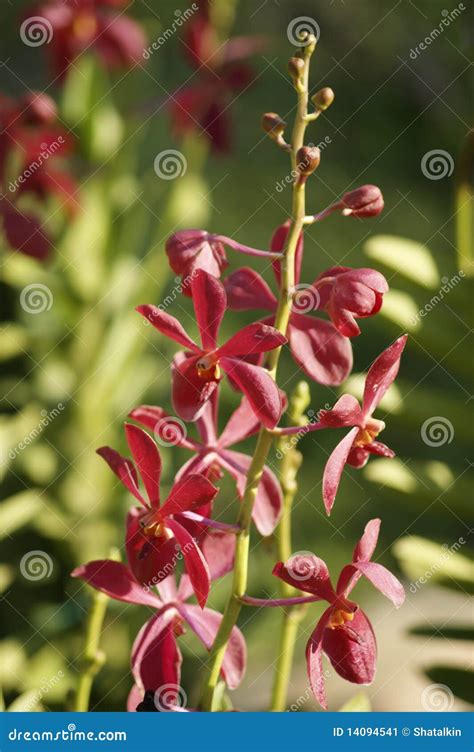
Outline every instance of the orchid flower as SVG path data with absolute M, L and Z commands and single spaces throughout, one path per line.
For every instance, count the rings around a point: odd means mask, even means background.
M 173 417 L 168 415 L 162 408 L 144 405 L 136 408 L 128 416 L 150 429 L 165 443 L 185 448 L 192 451 L 194 455 L 179 471 L 177 478 L 180 479 L 191 473 L 202 473 L 212 481 L 226 471 L 234 478 L 239 496 L 243 498 L 248 470 L 252 459 L 249 455 L 228 448 L 257 433 L 260 424 L 248 401 L 244 396 L 239 406 L 230 417 L 220 436 L 217 435 L 216 416 L 212 399 L 208 401 L 206 408 L 196 424 L 200 440 L 194 440 L 183 432 Z M 257 528 L 262 535 L 267 536 L 272 534 L 280 518 L 282 506 L 282 495 L 280 485 L 273 472 L 265 465 L 253 509 L 253 518 Z
M 296 363 L 312 379 L 321 384 L 333 386 L 341 384 L 350 372 L 352 365 L 352 350 L 350 342 L 331 323 L 307 314 L 316 309 L 318 302 L 318 294 L 308 285 L 299 286 L 299 282 L 303 249 L 303 241 L 301 236 L 296 258 L 296 291 L 288 328 L 288 339 L 290 350 Z M 230 308 L 234 310 L 248 310 L 258 308 L 275 312 L 278 304 L 276 297 L 261 276 L 251 268 L 244 267 L 229 275 L 224 282 Z M 280 253 L 285 245 L 289 224 L 285 223 L 278 228 L 274 234 L 271 244 L 272 251 Z M 278 284 L 280 279 L 280 263 L 276 260 L 272 265 Z M 273 323 L 273 318 L 263 320 L 265 324 Z
M 206 404 L 222 379 L 223 372 L 227 374 L 234 386 L 246 395 L 252 408 L 263 424 L 268 428 L 274 427 L 280 418 L 282 407 L 278 388 L 266 369 L 245 361 L 250 358 L 278 347 L 286 342 L 286 338 L 275 328 L 260 322 L 249 325 L 243 328 L 223 345 L 218 348 L 217 337 L 227 305 L 227 299 L 222 282 L 203 270 L 198 268 L 191 281 L 191 289 L 195 313 L 201 339 L 201 346 L 197 345 L 189 336 L 179 321 L 169 314 L 152 305 L 141 305 L 136 309 L 160 332 L 187 348 L 186 352 L 177 353 L 172 370 L 172 398 L 174 409 L 183 420 L 194 421 L 202 414 Z
M 190 474 L 175 483 L 165 501 L 160 505 L 160 489 L 161 459 L 157 446 L 151 437 L 137 425 L 125 424 L 127 442 L 136 465 L 109 447 L 102 447 L 98 452 L 127 489 L 143 507 L 132 509 L 128 516 L 126 544 L 129 563 L 135 577 L 142 585 L 161 582 L 174 570 L 179 559 L 178 551 L 180 551 L 199 604 L 204 607 L 209 593 L 210 577 L 206 561 L 194 536 L 189 531 L 189 520 L 212 526 L 214 522 L 198 513 L 208 508 L 218 491 L 202 474 Z M 137 468 L 143 482 L 147 498 L 143 496 L 138 484 Z M 214 523 L 221 527 L 223 523 Z
M 399 609 L 405 598 L 404 588 L 397 578 L 381 565 L 371 560 L 377 543 L 380 527 L 380 519 L 373 519 L 366 525 L 364 533 L 355 548 L 351 562 L 342 569 L 334 589 L 326 563 L 316 556 L 295 554 L 286 563 L 278 562 L 273 569 L 273 574 L 296 589 L 311 594 L 307 597 L 268 600 L 246 597 L 242 598 L 248 605 L 263 606 L 285 606 L 322 601 L 326 601 L 330 604 L 320 618 L 307 643 L 306 654 L 308 675 L 313 693 L 322 707 L 327 708 L 322 661 L 322 653 L 326 654 L 335 670 L 345 680 L 358 684 L 370 684 L 375 676 L 377 649 L 375 634 L 367 616 L 357 604 L 348 598 L 361 576 L 364 576 Z
M 132 672 L 135 682 L 128 699 L 128 710 L 145 709 L 136 706 L 151 698 L 150 710 L 173 710 L 179 701 L 180 671 L 182 657 L 176 639 L 185 632 L 185 626 L 189 627 L 209 651 L 222 618 L 221 614 L 209 608 L 201 608 L 188 602 L 194 591 L 189 575 L 181 575 L 178 587 L 173 573 L 157 585 L 158 593 L 142 587 L 129 567 L 122 563 L 110 560 L 100 560 L 90 562 L 75 569 L 72 574 L 115 600 L 153 608 L 157 611 L 144 625 L 135 639 L 131 655 Z M 208 566 L 211 581 L 219 579 L 233 569 L 235 537 L 218 531 L 212 531 L 203 538 L 202 551 Z M 245 671 L 246 659 L 246 643 L 238 627 L 234 627 L 224 658 L 221 674 L 229 689 L 235 689 L 239 684 Z
M 45 0 L 29 10 L 25 18 L 25 23 L 31 18 L 40 17 L 43 25 L 47 25 L 51 30 L 51 38 L 48 42 L 55 72 L 58 76 L 63 77 L 69 67 L 80 54 L 89 49 L 96 51 L 100 59 L 108 68 L 131 67 L 141 60 L 146 43 L 145 35 L 140 25 L 118 10 L 128 5 L 128 0 Z
M 374 411 L 395 379 L 399 371 L 401 356 L 407 340 L 407 335 L 403 335 L 379 355 L 370 368 L 366 376 L 362 408 L 354 396 L 347 394 L 342 395 L 331 410 L 320 410 L 318 422 L 305 426 L 305 432 L 329 428 L 351 427 L 351 429 L 335 448 L 326 463 L 323 478 L 323 499 L 328 516 L 333 507 L 341 476 L 346 463 L 358 468 L 364 467 L 371 454 L 392 458 L 394 454 L 393 450 L 375 439 L 385 427 L 385 422 L 372 417 Z M 281 429 L 280 434 L 289 435 L 302 431 L 300 426 L 294 427 Z

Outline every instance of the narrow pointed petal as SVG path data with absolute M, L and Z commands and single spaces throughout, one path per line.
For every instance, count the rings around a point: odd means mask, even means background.
M 227 295 L 228 303 L 230 310 L 251 310 L 260 309 L 272 311 L 276 310 L 277 305 L 277 301 L 270 288 L 261 276 L 254 270 L 248 267 L 243 267 L 230 274 L 224 281 L 224 285 Z
M 352 366 L 352 347 L 350 341 L 341 335 L 331 323 L 318 318 L 300 313 L 296 313 L 291 316 L 288 336 L 291 352 L 296 362 L 310 378 L 323 385 L 336 386 L 342 383 L 350 373 Z
M 322 615 L 315 629 L 311 635 L 306 647 L 307 670 L 311 688 L 316 699 L 323 708 L 327 710 L 327 703 L 322 665 L 322 644 L 323 636 L 333 607 L 329 607 Z
M 161 600 L 165 603 L 175 602 L 178 598 L 178 594 L 175 575 L 173 573 L 159 583 L 158 588 L 159 593 Z
M 174 616 L 173 611 L 168 611 L 163 614 L 159 614 L 148 621 L 140 631 L 133 645 L 131 658 L 132 672 L 138 684 L 142 686 L 144 690 L 156 692 L 161 688 L 168 688 L 167 700 L 173 701 L 169 691 L 179 687 L 182 658 L 174 634 L 172 621 Z M 160 699 L 158 692 L 156 699 L 159 706 Z
M 390 346 L 374 361 L 367 374 L 365 385 L 363 403 L 363 412 L 365 418 L 372 414 L 395 379 L 399 370 L 401 356 L 407 341 L 407 334 L 400 337 Z
M 343 679 L 358 684 L 371 684 L 375 675 L 377 650 L 375 636 L 371 625 L 365 614 L 359 609 L 354 615 L 353 620 L 340 627 L 333 629 L 328 628 L 324 630 L 322 641 L 322 648 L 336 671 Z
M 379 518 L 374 518 L 367 523 L 365 527 L 364 532 L 356 546 L 353 553 L 353 562 L 365 562 L 370 561 L 375 550 L 377 544 L 380 531 L 381 521 Z
M 210 575 L 207 563 L 195 540 L 185 528 L 175 519 L 168 519 L 167 524 L 173 532 L 180 546 L 185 563 L 187 573 L 190 579 L 196 597 L 201 608 L 205 607 L 210 588 Z
M 109 447 L 102 447 L 97 450 L 97 454 L 105 460 L 111 469 L 124 485 L 143 506 L 147 507 L 147 503 L 141 494 L 138 487 L 138 477 L 133 463 L 126 459 L 113 449 Z
M 356 427 L 351 430 L 339 443 L 333 451 L 326 464 L 323 476 L 323 500 L 327 514 L 330 515 L 334 503 L 342 473 L 351 448 L 359 429 Z
M 280 418 L 282 410 L 281 397 L 277 386 L 269 374 L 264 368 L 231 358 L 222 358 L 221 364 L 226 373 L 231 376 L 238 388 L 246 395 L 252 408 L 257 416 L 266 428 L 275 428 Z
M 258 488 L 252 515 L 257 528 L 261 535 L 268 536 L 274 532 L 281 515 L 283 502 L 281 488 L 277 479 L 270 469 L 265 465 Z M 252 458 L 240 452 L 228 450 L 221 452 L 221 457 L 225 462 L 225 467 L 231 475 L 235 478 L 238 492 L 241 498 L 244 494 L 247 477 Z
M 203 349 L 207 351 L 215 350 L 218 333 L 226 308 L 227 302 L 225 291 L 221 282 L 215 277 L 202 269 L 197 269 L 194 274 L 191 283 L 191 289 L 196 318 L 199 327 Z
M 320 422 L 325 426 L 333 428 L 353 426 L 360 425 L 362 415 L 360 407 L 356 398 L 348 394 L 343 394 L 337 401 L 331 410 L 320 410 L 318 417 Z
M 200 352 L 200 349 L 188 335 L 178 320 L 174 317 L 164 311 L 153 305 L 140 305 L 135 309 L 139 313 L 146 319 L 161 333 L 188 349 L 195 352 Z
M 128 694 L 126 706 L 127 712 L 135 712 L 138 705 L 142 702 L 144 694 L 142 689 L 135 683 Z
M 172 488 L 168 497 L 162 506 L 161 513 L 163 517 L 190 510 L 197 509 L 212 502 L 217 494 L 219 489 L 214 486 L 204 475 L 196 474 L 188 474 L 176 482 Z
M 207 402 L 211 397 L 218 385 L 218 381 L 207 381 L 199 377 L 196 366 L 199 356 L 194 356 L 183 358 L 175 358 L 172 365 L 172 400 L 174 408 L 179 417 L 186 421 L 195 421 L 200 417 L 205 407 Z
M 159 506 L 160 494 L 161 458 L 157 446 L 151 437 L 143 429 L 131 424 L 125 424 L 125 431 L 128 444 L 133 457 L 147 492 L 151 506 Z
M 240 442 L 257 432 L 260 426 L 260 423 L 251 406 L 247 398 L 243 397 L 239 406 L 231 415 L 223 431 L 218 440 L 218 446 L 224 448 Z
M 285 344 L 287 341 L 286 337 L 273 327 L 260 322 L 256 322 L 245 327 L 227 341 L 217 352 L 219 357 L 228 356 L 242 357 L 267 352 Z
M 333 588 L 327 566 L 324 561 L 315 555 L 304 554 L 294 554 L 286 563 L 278 562 L 274 567 L 272 574 L 292 586 L 304 592 L 308 592 L 320 599 L 325 600 L 331 603 L 336 599 L 336 594 Z
M 225 652 L 221 671 L 228 688 L 232 690 L 238 687 L 244 675 L 246 666 L 246 645 L 243 635 L 237 627 L 233 627 L 229 641 Z M 208 650 L 211 648 L 222 620 L 222 615 L 216 611 L 206 608 L 202 610 L 198 607 L 188 604 L 181 604 L 178 609 L 187 623 Z
M 138 605 L 146 605 L 157 608 L 161 607 L 161 602 L 158 597 L 144 590 L 134 577 L 128 567 L 123 563 L 110 560 L 96 560 L 80 566 L 73 570 L 71 576 L 83 580 L 96 589 L 106 594 L 113 599 Z
M 395 576 L 387 569 L 383 566 L 375 562 L 369 561 L 359 561 L 344 567 L 341 572 L 338 584 L 338 592 L 340 584 L 344 587 L 345 583 L 349 583 L 344 588 L 345 596 L 349 594 L 355 585 L 358 578 L 353 574 L 361 574 L 367 578 L 370 582 L 398 608 L 402 605 L 405 599 L 405 592 L 403 586 Z
M 182 425 L 181 421 L 170 415 L 160 407 L 146 405 L 142 405 L 133 409 L 128 416 L 137 422 L 153 431 L 154 435 L 160 439 L 164 444 L 183 447 L 190 449 L 196 449 L 197 443 L 186 436 L 186 427 Z

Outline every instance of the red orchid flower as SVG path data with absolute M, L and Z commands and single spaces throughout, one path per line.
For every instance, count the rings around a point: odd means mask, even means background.
M 191 296 L 190 282 L 196 269 L 203 269 L 215 277 L 220 278 L 222 272 L 228 265 L 225 249 L 225 245 L 247 255 L 264 258 L 275 258 L 281 254 L 256 249 L 242 244 L 229 237 L 201 230 L 191 230 L 179 231 L 171 236 L 166 243 L 166 251 L 171 269 L 177 274 L 182 276 L 184 294 Z
M 0 179 L 4 192 L 0 202 L 0 213 L 6 238 L 10 248 L 43 261 L 48 256 L 51 244 L 49 237 L 43 230 L 41 222 L 31 211 L 22 209 L 18 202 L 22 195 L 32 195 L 43 201 L 53 195 L 58 197 L 70 214 L 75 213 L 77 206 L 75 182 L 65 171 L 57 167 L 58 159 L 72 152 L 73 140 L 65 130 L 55 126 L 57 111 L 53 100 L 41 93 L 31 93 L 15 101 L 7 98 L 0 98 Z M 20 165 L 19 174 L 14 181 L 10 180 L 7 190 L 9 160 L 11 155 L 15 155 Z
M 248 325 L 221 346 L 217 347 L 217 335 L 228 303 L 222 282 L 201 269 L 197 269 L 190 283 L 195 313 L 202 343 L 199 347 L 188 335 L 178 320 L 167 313 L 152 305 L 142 305 L 136 309 L 159 331 L 187 348 L 187 352 L 178 353 L 173 362 L 172 375 L 172 399 L 175 410 L 183 420 L 194 421 L 201 415 L 207 402 L 217 387 L 222 377 L 222 372 L 226 373 L 235 387 L 246 395 L 253 410 L 267 428 L 273 428 L 280 418 L 282 406 L 278 388 L 266 369 L 245 361 L 255 356 L 281 346 L 287 339 L 276 329 L 261 322 Z
M 162 408 L 144 405 L 134 409 L 128 416 L 155 432 L 155 436 L 165 443 L 189 449 L 195 454 L 180 470 L 176 477 L 180 479 L 191 473 L 202 473 L 211 480 L 221 477 L 223 471 L 227 472 L 235 479 L 238 494 L 242 499 L 245 488 L 247 474 L 252 458 L 248 455 L 228 448 L 259 432 L 260 423 L 245 396 L 239 406 L 230 417 L 221 435 L 217 436 L 216 415 L 212 399 L 208 402 L 202 415 L 196 424 L 201 439 L 197 441 L 187 436 L 173 417 L 168 415 Z M 280 518 L 282 506 L 282 495 L 280 485 L 273 472 L 265 465 L 258 489 L 253 511 L 253 518 L 257 528 L 264 537 L 272 534 Z
M 141 629 L 133 645 L 131 658 L 132 672 L 135 682 L 128 699 L 128 710 L 168 710 L 179 709 L 180 669 L 182 658 L 176 639 L 189 627 L 209 651 L 222 619 L 222 614 L 206 607 L 202 609 L 187 602 L 194 591 L 189 577 L 183 574 L 177 587 L 173 573 L 158 584 L 158 594 L 142 587 L 128 567 L 122 563 L 109 560 L 91 561 L 75 569 L 72 574 L 114 599 L 128 603 L 155 608 L 156 612 Z M 211 582 L 218 579 L 233 569 L 235 537 L 226 533 L 213 531 L 207 534 L 202 543 L 202 551 L 207 563 Z M 238 627 L 234 627 L 225 655 L 221 671 L 224 680 L 230 689 L 234 689 L 239 685 L 245 671 L 246 661 L 246 643 Z
M 366 526 L 362 537 L 355 548 L 351 562 L 342 569 L 335 589 L 332 584 L 327 566 L 324 561 L 313 555 L 294 555 L 286 563 L 278 562 L 273 569 L 273 574 L 292 586 L 311 595 L 307 597 L 267 600 L 247 597 L 243 598 L 249 605 L 268 606 L 287 606 L 324 600 L 330 604 L 319 620 L 307 644 L 306 655 L 309 680 L 315 697 L 322 707 L 327 708 L 322 661 L 322 653 L 326 654 L 337 673 L 346 680 L 358 684 L 370 684 L 375 676 L 377 649 L 375 635 L 369 619 L 358 605 L 347 599 L 362 574 L 398 608 L 402 605 L 405 595 L 403 586 L 385 567 L 371 560 L 379 535 L 380 519 L 373 519 Z
M 118 10 L 130 4 L 128 0 L 46 0 L 30 10 L 25 18 L 25 24 L 29 17 L 38 16 L 52 30 L 49 46 L 55 73 L 62 78 L 69 67 L 78 56 L 87 50 L 94 50 L 107 68 L 133 67 L 142 57 L 146 42 L 145 34 L 139 24 Z
M 388 290 L 388 284 L 383 275 L 375 270 L 368 268 L 352 269 L 348 267 L 332 267 L 320 274 L 312 285 L 319 297 L 318 308 L 327 312 L 333 323 L 341 334 L 347 337 L 353 337 L 359 335 L 361 330 L 354 319 L 370 317 L 378 313 L 382 306 L 383 296 Z
M 318 296 L 310 286 L 298 286 L 300 275 L 303 247 L 303 240 L 300 236 L 295 262 L 296 270 L 296 294 L 288 328 L 288 340 L 291 352 L 296 363 L 312 379 L 321 384 L 333 386 L 338 385 L 346 379 L 352 367 L 352 350 L 350 342 L 331 323 L 307 314 L 317 308 Z M 234 310 L 245 310 L 260 308 L 274 312 L 277 307 L 277 299 L 267 284 L 257 272 L 250 268 L 244 267 L 229 275 L 224 282 L 230 308 Z M 286 222 L 277 229 L 272 239 L 271 248 L 273 252 L 281 252 L 285 244 L 290 224 Z M 280 262 L 274 261 L 273 266 L 277 282 L 280 280 Z M 264 323 L 273 323 L 273 318 L 264 319 Z
M 331 410 L 321 410 L 318 416 L 319 421 L 306 427 L 307 432 L 327 428 L 351 427 L 350 431 L 339 443 L 333 451 L 326 464 L 323 477 L 323 499 L 328 516 L 335 500 L 341 476 L 346 463 L 358 468 L 365 467 L 371 454 L 392 458 L 396 455 L 390 448 L 375 439 L 385 427 L 385 423 L 372 417 L 374 411 L 395 379 L 399 371 L 401 356 L 407 340 L 407 335 L 403 335 L 379 355 L 370 368 L 366 376 L 362 409 L 355 397 L 346 393 L 339 399 Z M 294 427 L 280 430 L 283 435 L 301 432 L 301 427 Z
M 170 109 L 174 131 L 178 137 L 198 128 L 206 134 L 214 151 L 224 153 L 229 151 L 231 144 L 231 126 L 228 108 L 237 95 L 251 84 L 254 78 L 253 72 L 244 61 L 262 49 L 264 45 L 262 37 L 235 37 L 222 44 L 217 38 L 209 18 L 208 3 L 201 2 L 199 11 L 185 26 L 183 40 L 186 57 L 196 71 L 192 83 L 178 90 L 171 98 Z
M 189 532 L 189 521 L 224 527 L 223 523 L 215 523 L 199 513 L 208 508 L 218 491 L 203 475 L 191 474 L 175 483 L 164 503 L 160 505 L 160 491 L 161 459 L 157 446 L 151 437 L 137 425 L 125 424 L 126 439 L 136 465 L 109 447 L 99 448 L 98 453 L 107 463 L 123 484 L 144 508 L 133 508 L 128 516 L 126 544 L 128 561 L 135 578 L 142 586 L 159 583 L 173 571 L 180 557 L 177 553 L 180 551 L 193 588 L 200 606 L 204 607 L 209 593 L 210 581 L 208 566 L 194 535 Z M 137 468 L 145 487 L 147 499 L 143 496 L 138 484 Z

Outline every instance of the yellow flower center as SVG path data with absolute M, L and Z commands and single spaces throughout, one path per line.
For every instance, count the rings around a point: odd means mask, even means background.
M 354 613 L 347 612 L 341 609 L 336 609 L 332 614 L 328 626 L 331 629 L 335 629 L 342 626 L 347 622 L 351 622 L 354 617 Z
M 208 381 L 219 381 L 221 377 L 221 370 L 218 362 L 210 355 L 200 357 L 196 365 L 198 376 L 202 379 Z
M 372 442 L 385 427 L 385 422 L 376 419 L 370 418 L 364 427 L 360 429 L 354 441 L 354 447 L 363 447 Z
M 77 16 L 73 23 L 73 34 L 79 39 L 83 41 L 88 41 L 97 33 L 97 22 L 94 15 L 86 12 L 87 13 L 82 13 Z

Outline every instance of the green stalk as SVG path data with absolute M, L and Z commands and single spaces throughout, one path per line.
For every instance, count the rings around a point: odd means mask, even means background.
M 273 439 L 272 433 L 262 427 L 259 434 L 255 451 L 247 477 L 247 481 L 238 519 L 238 523 L 241 529 L 237 536 L 235 558 L 233 585 L 215 641 L 211 649 L 206 669 L 206 676 L 200 709 L 209 711 L 217 709 L 214 696 L 226 648 L 233 628 L 236 624 L 242 606 L 240 599 L 246 591 L 248 575 L 248 561 L 251 519 L 258 487 Z M 295 283 L 295 257 L 297 242 L 304 225 L 305 209 L 305 181 L 299 178 L 296 155 L 298 149 L 304 145 L 304 136 L 307 122 L 309 65 L 317 41 L 311 37 L 303 50 L 304 67 L 301 77 L 301 85 L 297 88 L 298 96 L 297 109 L 291 141 L 291 153 L 292 167 L 295 177 L 293 184 L 293 202 L 291 222 L 286 245 L 281 262 L 281 280 L 278 305 L 274 325 L 282 334 L 286 334 L 291 308 Z M 275 380 L 281 347 L 269 352 L 266 365 L 271 375 Z

